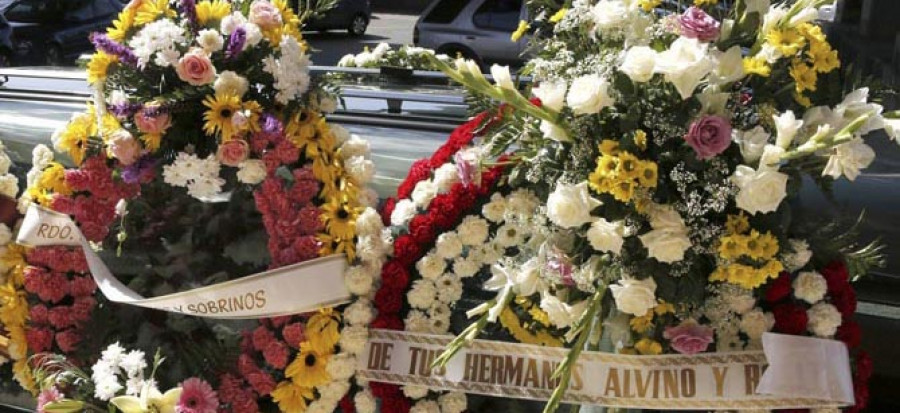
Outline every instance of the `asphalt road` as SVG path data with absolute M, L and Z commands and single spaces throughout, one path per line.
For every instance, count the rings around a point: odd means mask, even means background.
M 312 32 L 305 32 L 304 36 L 314 50 L 312 58 L 315 65 L 336 65 L 340 58 L 349 53 L 355 54 L 360 52 L 367 46 L 372 50 L 378 43 L 385 42 L 390 44 L 395 48 L 405 44 L 411 44 L 413 28 L 418 16 L 414 15 L 406 15 L 377 13 L 372 15 L 372 19 L 365 35 L 359 38 L 349 36 L 345 30 L 339 31 L 330 31 L 326 33 Z

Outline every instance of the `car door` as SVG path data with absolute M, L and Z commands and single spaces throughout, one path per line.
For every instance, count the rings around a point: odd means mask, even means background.
M 523 0 L 484 0 L 474 11 L 471 18 L 472 31 L 466 38 L 472 49 L 485 61 L 510 62 L 518 61 L 522 40 L 513 43 L 510 38 L 512 33 L 516 30 L 522 16 Z

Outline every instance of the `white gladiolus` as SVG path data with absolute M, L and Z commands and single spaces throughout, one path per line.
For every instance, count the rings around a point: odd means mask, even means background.
M 776 145 L 784 149 L 788 149 L 800 129 L 805 122 L 801 119 L 797 119 L 793 111 L 788 110 L 782 114 L 774 117 L 774 120 L 777 132 L 776 137 Z
M 861 171 L 870 165 L 875 157 L 875 151 L 858 137 L 850 141 L 839 145 L 833 149 L 822 175 L 831 177 L 837 179 L 842 175 L 846 176 L 849 180 L 853 181 L 860 175 Z
M 494 64 L 490 67 L 491 74 L 496 84 L 500 89 L 511 90 L 517 90 L 512 80 L 511 74 L 508 66 L 502 66 Z

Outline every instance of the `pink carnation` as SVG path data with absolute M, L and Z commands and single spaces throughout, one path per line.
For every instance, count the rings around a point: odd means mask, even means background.
M 287 365 L 289 355 L 289 349 L 282 341 L 271 341 L 263 351 L 263 355 L 267 363 L 278 370 L 283 370 Z
M 73 320 L 70 306 L 57 306 L 49 310 L 49 316 L 48 318 L 50 325 L 58 330 L 62 330 L 75 324 L 75 320 Z
M 35 292 L 42 301 L 53 303 L 59 302 L 69 294 L 69 285 L 68 280 L 65 274 L 54 272 L 43 277 L 40 288 Z
M 258 371 L 245 376 L 245 378 L 250 384 L 254 391 L 255 391 L 261 395 L 269 395 L 274 390 L 276 383 L 272 376 L 261 370 L 256 370 Z
M 265 326 L 260 325 L 253 331 L 253 335 L 252 337 L 254 349 L 257 351 L 263 351 L 268 345 L 272 341 L 276 340 L 274 333 Z
M 97 287 L 95 282 L 91 276 L 74 276 L 70 282 L 70 289 L 71 293 L 74 297 L 91 296 L 95 293 Z
M 50 350 L 53 342 L 53 332 L 47 328 L 28 328 L 25 333 L 28 350 L 32 353 L 42 353 Z
M 29 312 L 30 318 L 30 323 L 39 325 L 49 323 L 49 312 L 46 306 L 39 304 L 31 307 Z
M 308 260 L 317 257 L 321 247 L 320 243 L 315 236 L 310 235 L 301 237 L 294 242 L 293 247 L 301 259 L 302 260 Z
M 295 349 L 299 349 L 299 344 L 306 339 L 303 323 L 291 323 L 283 328 L 282 335 L 289 346 Z
M 57 344 L 64 354 L 68 354 L 73 352 L 77 349 L 77 345 L 81 342 L 81 335 L 74 329 L 69 329 L 56 334 L 56 340 Z
M 713 341 L 713 335 L 714 331 L 711 327 L 699 325 L 695 320 L 687 320 L 675 327 L 666 327 L 663 336 L 670 341 L 671 347 L 680 353 L 692 355 L 705 351 Z

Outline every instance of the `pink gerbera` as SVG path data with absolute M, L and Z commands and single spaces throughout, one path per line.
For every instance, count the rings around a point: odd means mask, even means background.
M 176 407 L 176 413 L 216 413 L 219 405 L 219 401 L 217 395 L 208 382 L 198 378 L 190 378 L 181 383 L 182 393 Z

